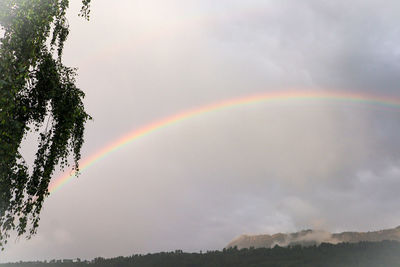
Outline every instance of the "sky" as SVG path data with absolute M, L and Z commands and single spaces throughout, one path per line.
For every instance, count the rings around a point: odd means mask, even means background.
M 334 232 L 378 230 L 400 226 L 399 195 L 400 185 L 400 109 L 360 103 L 341 103 L 330 101 L 279 101 L 272 104 L 259 103 L 204 114 L 170 126 L 131 143 L 102 159 L 50 196 L 45 202 L 37 235 L 30 240 L 13 238 L 0 257 L 0 262 L 31 260 L 128 256 L 133 254 L 176 250 L 193 251 L 221 249 L 240 234 L 269 234 L 307 229 L 321 229 Z M 78 85 L 86 93 L 85 106 L 94 119 L 87 124 L 82 154 L 84 159 L 128 132 L 159 119 L 196 107 L 232 98 L 262 93 L 307 89 L 319 91 L 337 90 L 399 98 L 400 70 L 400 1 L 348 0 L 327 1 L 323 0 L 146 0 L 93 1 L 90 23 L 78 17 L 79 1 L 72 0 L 69 19 L 71 33 L 65 48 L 64 63 L 79 68 Z M 29 136 L 23 147 L 23 152 L 28 155 L 34 151 L 35 137 Z

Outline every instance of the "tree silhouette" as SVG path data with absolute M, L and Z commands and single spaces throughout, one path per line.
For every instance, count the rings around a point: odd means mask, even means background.
M 153 254 L 139 255 L 134 255 L 126 257 L 119 257 L 107 259 L 99 257 L 89 261 L 53 260 L 49 262 L 35 262 L 0 264 L 0 267 L 88 267 L 175 267 L 275 267 L 346 267 L 400 267 L 400 243 L 393 241 L 384 241 L 380 242 L 340 243 L 335 245 L 323 243 L 319 246 L 313 246 L 307 247 L 297 246 L 266 248 L 242 249 L 231 248 L 221 251 L 207 251 L 207 253 L 186 253 L 181 251 L 169 252 L 162 252 Z

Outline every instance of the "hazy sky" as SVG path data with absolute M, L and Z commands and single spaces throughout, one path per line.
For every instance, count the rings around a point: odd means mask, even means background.
M 81 258 L 106 257 L 180 249 L 191 251 L 220 249 L 237 236 L 244 233 L 273 233 L 315 228 L 332 231 L 381 229 L 400 225 L 400 117 L 400 110 L 370 105 L 317 101 L 257 104 L 206 114 L 171 126 L 130 144 L 87 169 L 80 176 L 49 197 L 45 204 L 37 236 L 30 240 L 13 240 L 0 257 L 0 261 L 63 258 Z M 296 0 L 145 0 L 93 0 L 91 22 L 78 18 L 79 0 L 73 0 L 69 20 L 72 31 L 65 50 L 65 63 L 79 67 L 78 85 L 86 92 L 85 104 L 94 121 L 88 123 L 83 154 L 84 158 L 124 134 L 147 123 L 184 110 L 226 99 L 263 92 L 281 91 L 290 88 L 336 89 L 395 97 L 400 97 L 400 28 L 400 1 Z M 28 154 L 32 139 L 28 139 L 25 149 Z

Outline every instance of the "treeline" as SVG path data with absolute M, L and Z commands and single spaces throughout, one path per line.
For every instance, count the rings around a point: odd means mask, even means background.
M 257 248 L 243 249 L 239 250 L 235 248 L 225 249 L 221 251 L 209 251 L 205 253 L 185 253 L 181 251 L 156 253 L 157 254 L 138 255 L 134 255 L 127 257 L 120 257 L 108 259 L 101 258 L 97 258 L 91 261 L 78 261 L 70 262 L 66 261 L 34 262 L 0 264 L 0 267 L 94 267 L 207 267 L 299 267 L 305 266 L 310 267 L 329 267 L 333 266 L 348 267 L 358 266 L 363 267 L 400 267 L 400 243 L 393 241 L 377 242 L 341 243 L 336 245 L 324 243 L 318 246 L 303 247 L 299 246 L 292 246 L 284 248 L 277 246 L 273 248 Z

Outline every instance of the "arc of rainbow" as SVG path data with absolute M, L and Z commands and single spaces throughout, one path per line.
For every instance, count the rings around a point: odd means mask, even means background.
M 344 102 L 354 102 L 398 108 L 400 108 L 400 99 L 396 98 L 350 92 L 338 91 L 283 91 L 253 95 L 230 99 L 206 105 L 196 108 L 187 110 L 148 124 L 132 131 L 102 148 L 85 159 L 80 164 L 80 170 L 83 171 L 97 162 L 126 145 L 151 133 L 171 125 L 196 116 L 207 113 L 228 108 L 235 107 L 263 102 L 279 102 L 292 100 L 296 101 L 309 100 L 328 100 Z M 56 191 L 69 181 L 76 175 L 75 171 L 70 171 L 52 182 L 49 187 L 49 192 L 52 193 Z

